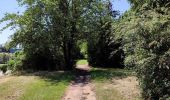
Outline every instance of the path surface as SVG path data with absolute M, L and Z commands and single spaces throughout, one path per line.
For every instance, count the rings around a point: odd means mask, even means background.
M 94 91 L 93 86 L 90 82 L 90 75 L 89 70 L 90 72 L 90 67 L 87 65 L 77 65 L 76 70 L 76 76 L 75 74 L 76 78 L 75 79 L 68 88 L 68 90 L 66 92 L 65 97 L 64 95 L 63 100 L 96 100 L 96 97 Z

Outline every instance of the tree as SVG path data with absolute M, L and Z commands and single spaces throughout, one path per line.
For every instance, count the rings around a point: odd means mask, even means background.
M 11 22 L 5 27 L 1 29 L 3 30 L 9 27 L 16 29 L 15 33 L 12 37 L 11 46 L 15 46 L 19 44 L 22 45 L 24 52 L 26 56 L 24 62 L 27 68 L 48 70 L 61 69 L 70 70 L 74 68 L 75 60 L 79 54 L 78 46 L 76 44 L 78 40 L 83 39 L 88 35 L 92 34 L 91 30 L 96 27 L 88 24 L 93 23 L 97 23 L 102 15 L 102 14 L 98 15 L 97 11 L 105 10 L 107 6 L 101 7 L 105 1 L 75 0 L 55 0 L 51 1 L 47 0 L 37 0 L 39 1 L 31 0 L 18 0 L 19 4 L 26 6 L 26 11 L 22 14 L 7 14 L 0 22 L 7 21 Z
M 96 28 L 92 28 L 95 30 L 91 30 L 94 32 L 88 37 L 88 59 L 91 65 L 95 66 L 108 67 L 117 67 L 122 68 L 123 66 L 123 50 L 119 47 L 121 47 L 121 41 L 117 40 L 115 40 L 114 35 L 114 28 L 112 24 L 117 19 L 113 19 L 118 15 L 118 12 L 113 10 L 112 7 L 112 5 L 110 1 L 106 1 L 106 2 L 102 4 L 100 8 L 102 8 L 97 11 L 96 15 L 100 15 L 94 20 L 98 20 L 96 24 L 91 24 L 94 26 L 96 26 Z

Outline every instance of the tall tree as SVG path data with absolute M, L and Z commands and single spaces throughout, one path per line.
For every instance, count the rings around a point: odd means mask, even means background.
M 99 9 L 96 12 L 95 20 L 98 20 L 96 24 L 95 22 L 95 26 L 94 23 L 92 25 L 97 27 L 95 29 L 94 27 L 91 34 L 88 38 L 88 59 L 91 65 L 95 66 L 108 67 L 123 67 L 123 61 L 122 57 L 123 52 L 120 52 L 121 43 L 120 41 L 116 41 L 114 37 L 114 29 L 112 24 L 113 24 L 116 19 L 115 18 L 118 14 L 118 12 L 113 10 L 112 8 L 112 4 L 109 0 L 102 3 L 99 5 L 101 9 Z
M 27 66 L 31 66 L 33 70 L 36 65 L 35 69 L 47 69 L 51 70 L 56 69 L 62 69 L 69 70 L 73 69 L 74 63 L 78 53 L 76 42 L 80 39 L 84 38 L 84 36 L 90 35 L 91 32 L 88 30 L 92 30 L 97 27 L 90 25 L 90 23 L 98 23 L 100 18 L 104 13 L 104 11 L 99 15 L 98 11 L 105 10 L 106 6 L 101 7 L 105 2 L 105 1 L 75 0 L 55 0 L 51 1 L 47 0 L 18 0 L 20 4 L 26 6 L 26 11 L 22 14 L 7 14 L 0 22 L 7 21 L 11 22 L 5 27 L 1 30 L 11 26 L 17 30 L 12 37 L 11 45 L 21 44 L 24 49 L 24 53 L 26 54 L 25 62 Z

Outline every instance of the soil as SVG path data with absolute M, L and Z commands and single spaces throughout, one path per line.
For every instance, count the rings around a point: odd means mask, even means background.
M 90 82 L 90 75 L 89 70 L 90 72 L 90 67 L 87 65 L 77 65 L 75 72 L 76 72 L 75 75 L 75 79 L 70 85 L 68 88 L 68 89 L 62 100 L 96 100 L 96 98 L 93 86 Z

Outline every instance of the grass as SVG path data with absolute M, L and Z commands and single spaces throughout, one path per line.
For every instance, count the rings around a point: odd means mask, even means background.
M 0 79 L 0 100 L 8 100 L 12 99 L 17 100 L 61 100 L 61 99 L 65 92 L 67 87 L 73 78 L 73 74 L 70 72 L 36 72 L 38 73 L 33 73 L 17 76 L 11 76 L 4 78 Z M 114 86 L 112 79 L 115 78 L 119 79 L 128 77 L 129 76 L 133 75 L 133 72 L 129 70 L 119 69 L 114 69 L 110 68 L 106 69 L 102 68 L 93 68 L 91 71 L 91 76 L 92 82 L 95 86 L 95 88 L 96 96 L 97 100 L 123 100 L 125 95 L 122 95 L 119 90 L 119 88 L 118 87 L 118 91 Z M 87 60 L 79 60 L 78 59 L 77 64 L 88 64 Z M 136 100 L 138 99 L 133 99 Z
M 108 69 L 102 68 L 93 68 L 91 71 L 91 77 L 93 81 L 97 81 L 101 82 L 104 81 L 108 81 L 115 77 L 117 77 L 121 78 L 126 77 L 133 74 L 134 73 L 130 70 L 120 69 L 106 68 Z
M 22 76 L 14 76 L 11 78 L 3 82 L 4 81 L 0 80 L 0 95 L 1 99 L 0 100 L 12 99 L 19 100 L 60 100 L 64 94 L 66 89 L 73 77 L 71 73 L 72 72 L 55 72 L 51 73 L 47 72 L 43 72 L 43 73 L 34 74 L 30 74 Z
M 83 65 L 88 64 L 88 61 L 84 59 L 79 59 L 81 60 L 77 60 L 76 63 L 78 65 Z
M 97 100 L 123 100 L 122 95 L 119 94 L 118 91 L 111 87 L 107 88 L 106 86 L 108 85 L 106 81 L 105 83 L 103 82 L 95 82 L 95 88 L 96 96 Z
M 92 82 L 95 86 L 95 88 L 96 96 L 97 100 L 122 100 L 126 99 L 124 97 L 117 88 L 113 87 L 114 85 L 113 81 L 111 80 L 116 79 L 122 79 L 133 75 L 133 71 L 121 69 L 115 69 L 111 68 L 107 69 L 101 68 L 93 68 L 91 71 L 91 76 Z M 137 97 L 133 97 L 136 99 L 131 99 L 134 100 L 139 100 L 135 98 Z

